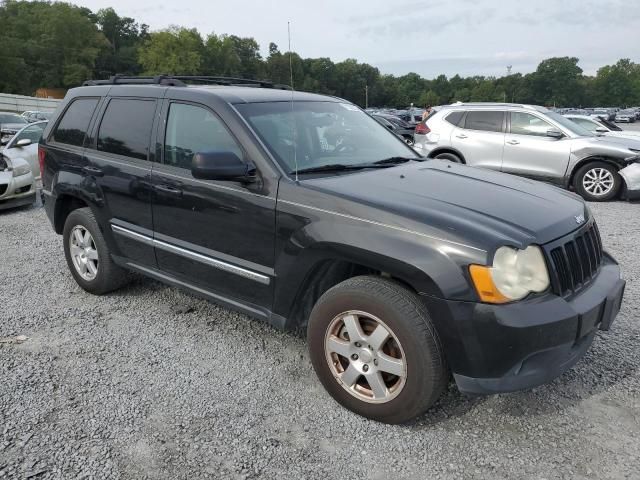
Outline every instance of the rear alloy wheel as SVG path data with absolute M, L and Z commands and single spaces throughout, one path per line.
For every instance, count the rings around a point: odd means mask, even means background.
M 603 201 L 610 200 L 616 197 L 621 186 L 621 179 L 616 169 L 607 163 L 601 162 L 595 162 L 584 166 L 577 172 L 574 181 L 574 188 L 585 200 L 594 201 Z
M 373 276 L 363 276 L 349 279 L 328 290 L 317 302 L 310 316 L 307 335 L 311 361 L 320 381 L 333 398 L 343 406 L 360 415 L 382 422 L 395 424 L 407 422 L 426 411 L 438 398 L 447 384 L 449 376 L 441 344 L 425 306 L 417 295 L 403 286 L 389 279 Z
M 445 160 L 449 161 L 453 163 L 463 163 L 461 158 L 457 155 L 453 153 L 446 152 L 444 153 L 440 153 L 433 158 L 438 159 Z

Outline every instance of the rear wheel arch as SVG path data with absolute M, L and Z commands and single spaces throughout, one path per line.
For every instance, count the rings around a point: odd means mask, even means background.
M 89 204 L 84 200 L 78 196 L 70 194 L 64 194 L 57 197 L 54 209 L 54 229 L 57 234 L 62 234 L 66 220 L 70 213 L 80 208 L 89 207 Z
M 466 160 L 462 153 L 456 149 L 449 147 L 444 147 L 435 149 L 429 153 L 428 158 L 435 158 L 439 155 L 444 153 L 445 154 L 447 153 L 452 154 L 459 158 L 463 164 L 466 164 Z

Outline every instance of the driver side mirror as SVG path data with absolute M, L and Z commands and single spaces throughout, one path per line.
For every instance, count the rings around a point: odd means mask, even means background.
M 209 151 L 196 153 L 193 158 L 191 170 L 193 178 L 207 180 L 228 180 L 251 181 L 255 178 L 255 167 L 241 160 L 234 152 L 226 151 Z
M 22 139 L 17 142 L 16 141 L 15 147 L 23 147 L 31 145 L 32 143 L 31 139 L 25 138 L 23 139 Z
M 607 133 L 608 131 L 608 129 L 604 127 L 597 127 L 595 131 L 597 133 Z
M 546 136 L 549 137 L 556 139 L 560 139 L 564 137 L 564 135 L 561 131 L 554 129 L 548 129 L 546 133 Z

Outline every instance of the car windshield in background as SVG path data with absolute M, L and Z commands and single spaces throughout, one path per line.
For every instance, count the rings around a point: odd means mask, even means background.
M 355 167 L 374 164 L 379 161 L 394 158 L 422 159 L 386 128 L 357 107 L 348 103 L 328 102 L 296 102 L 249 103 L 236 105 L 238 111 L 254 129 L 275 158 L 288 173 L 297 170 L 305 170 L 332 165 Z
M 27 124 L 28 122 L 22 117 L 16 114 L 14 114 L 0 113 L 0 124 L 6 123 L 7 124 Z
M 594 134 L 571 120 L 555 112 L 547 112 L 546 115 L 567 130 L 568 130 L 577 136 L 587 136 L 591 137 L 595 135 Z

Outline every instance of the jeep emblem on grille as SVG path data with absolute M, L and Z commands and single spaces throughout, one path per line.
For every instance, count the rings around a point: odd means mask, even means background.
M 584 215 L 579 215 L 574 217 L 577 224 L 581 224 L 585 222 L 585 218 Z

